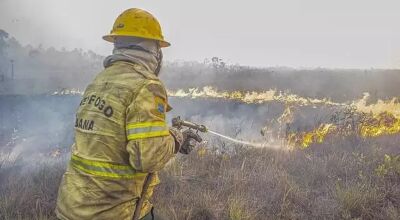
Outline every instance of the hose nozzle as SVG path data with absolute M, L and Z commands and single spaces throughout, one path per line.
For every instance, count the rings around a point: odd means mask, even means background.
M 202 132 L 207 132 L 208 130 L 206 126 L 197 124 L 192 122 L 186 121 L 181 119 L 180 116 L 179 116 L 172 119 L 172 126 L 178 129 L 182 129 L 182 127 L 186 127 Z

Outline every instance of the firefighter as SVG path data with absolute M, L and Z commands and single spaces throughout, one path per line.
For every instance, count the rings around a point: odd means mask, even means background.
M 190 138 L 198 135 L 188 130 L 183 132 L 167 126 L 165 113 L 171 110 L 165 88 L 158 77 L 162 61 L 162 48 L 170 46 L 168 42 L 164 40 L 160 25 L 154 16 L 144 10 L 133 8 L 125 11 L 117 18 L 110 33 L 102 38 L 114 44 L 113 54 L 104 60 L 104 70 L 97 75 L 93 81 L 86 89 L 76 114 L 75 125 L 75 138 L 69 163 L 59 187 L 56 210 L 56 214 L 59 219 L 77 220 L 92 219 L 114 219 L 123 220 L 132 219 L 139 200 L 144 201 L 140 210 L 135 211 L 139 213 L 140 219 L 158 219 L 149 200 L 152 195 L 154 188 L 160 182 L 157 174 L 177 152 L 188 154 L 194 146 Z M 144 189 L 147 180 L 148 189 Z M 153 177 L 149 178 L 150 173 Z

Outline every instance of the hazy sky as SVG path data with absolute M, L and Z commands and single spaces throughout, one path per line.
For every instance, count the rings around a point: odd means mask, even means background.
M 37 0 L 0 0 L 0 29 L 6 30 L 24 44 L 63 47 L 69 49 L 78 48 L 89 49 L 106 56 L 110 52 L 113 46 L 102 40 L 101 36 L 109 32 L 115 19 L 121 11 L 131 7 L 143 8 L 153 13 L 162 24 L 165 37 L 173 46 L 165 50 L 165 59 L 170 60 L 203 60 L 217 55 L 231 63 L 255 66 L 325 67 L 364 68 L 400 68 L 400 0 L 245 0 L 179 0 Z

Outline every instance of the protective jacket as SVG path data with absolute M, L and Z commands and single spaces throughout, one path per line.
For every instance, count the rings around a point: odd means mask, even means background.
M 114 219 L 123 220 L 132 218 L 138 198 L 140 197 L 144 181 L 147 174 L 159 171 L 175 154 L 175 144 L 174 139 L 171 135 L 165 120 L 165 113 L 169 108 L 166 90 L 157 76 L 144 66 L 133 62 L 117 60 L 109 64 L 86 89 L 77 111 L 75 125 L 75 139 L 69 164 L 61 182 L 57 202 L 56 213 L 59 219 Z M 141 213 L 141 217 L 147 214 L 153 206 L 148 200 L 152 195 L 154 187 L 160 182 L 156 175 L 149 187 Z

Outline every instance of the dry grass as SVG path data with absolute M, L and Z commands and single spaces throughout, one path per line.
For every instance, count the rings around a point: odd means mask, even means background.
M 234 220 L 245 219 L 400 219 L 400 175 L 397 171 L 400 161 L 396 156 L 400 153 L 399 145 L 400 137 L 387 137 L 374 140 L 365 140 L 354 137 L 336 137 L 320 145 L 314 146 L 308 149 L 289 152 L 277 151 L 266 149 L 251 149 L 232 145 L 233 154 L 221 154 L 216 151 L 202 149 L 187 156 L 180 156 L 170 163 L 161 174 L 162 183 L 157 189 L 153 200 L 157 208 L 171 219 L 230 219 Z M 61 163 L 42 163 L 33 167 L 19 167 L 17 163 L 12 167 L 0 169 L 0 219 L 54 219 L 54 205 L 57 189 L 64 167 Z
M 39 164 L 33 164 L 29 167 L 21 166 L 16 165 L 12 167 L 0 169 L 0 219 L 10 220 L 19 219 L 56 219 L 53 212 L 59 183 L 65 167 L 59 163 L 45 163 L 43 162 Z

